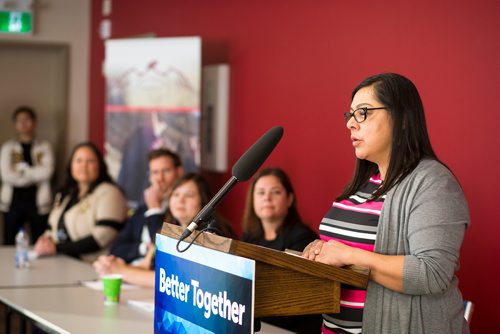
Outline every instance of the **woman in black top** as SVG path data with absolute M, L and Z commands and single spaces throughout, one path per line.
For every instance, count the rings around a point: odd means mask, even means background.
M 281 168 L 265 168 L 255 176 L 247 195 L 246 206 L 243 221 L 243 227 L 244 231 L 242 241 L 277 250 L 283 251 L 289 249 L 301 252 L 310 242 L 318 238 L 317 234 L 303 222 L 298 212 L 296 204 L 296 197 L 290 179 Z M 306 316 L 294 316 L 262 318 L 261 320 L 298 333 L 317 333 L 321 332 L 322 319 L 320 315 L 308 315 Z

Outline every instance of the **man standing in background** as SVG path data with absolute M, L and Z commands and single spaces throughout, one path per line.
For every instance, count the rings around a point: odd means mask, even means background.
M 6 142 L 2 145 L 0 155 L 0 167 L 2 184 L 0 195 L 0 209 L 3 213 L 4 219 L 4 244 L 12 246 L 15 242 L 15 235 L 25 222 L 29 223 L 32 244 L 46 230 L 48 214 L 51 208 L 52 197 L 50 186 L 50 181 L 54 171 L 54 157 L 52 148 L 49 141 L 35 139 L 36 120 L 37 120 L 35 111 L 31 107 L 21 106 L 14 111 L 12 118 L 17 137 Z

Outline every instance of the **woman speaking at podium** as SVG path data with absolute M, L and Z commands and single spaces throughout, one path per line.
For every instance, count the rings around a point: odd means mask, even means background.
M 324 315 L 323 333 L 469 333 L 469 328 L 464 319 L 463 301 L 455 274 L 459 266 L 459 253 L 465 230 L 469 224 L 467 204 L 460 186 L 453 174 L 437 157 L 433 150 L 428 136 L 422 102 L 414 83 L 402 76 L 391 72 L 368 77 L 353 90 L 350 110 L 344 116 L 357 160 L 354 177 L 326 214 L 320 225 L 321 240 L 317 240 L 306 246 L 303 257 L 335 266 L 354 265 L 370 268 L 370 281 L 366 291 L 342 285 L 340 314 Z

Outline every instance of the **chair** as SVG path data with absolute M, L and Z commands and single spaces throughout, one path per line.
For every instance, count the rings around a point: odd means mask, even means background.
M 470 323 L 474 307 L 474 303 L 468 300 L 464 300 L 464 316 L 466 320 L 466 321 Z

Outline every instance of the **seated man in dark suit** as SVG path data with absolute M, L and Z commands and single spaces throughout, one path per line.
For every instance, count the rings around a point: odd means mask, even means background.
M 124 228 L 120 233 L 112 247 L 110 253 L 125 260 L 125 262 L 130 263 L 140 260 L 145 256 L 149 247 L 154 241 L 156 233 L 160 230 L 165 212 L 167 208 L 167 199 L 173 184 L 176 179 L 183 174 L 183 170 L 180 159 L 178 155 L 166 149 L 157 149 L 149 152 L 148 157 L 150 186 L 144 190 L 144 203 L 140 205 L 131 217 L 127 221 Z

